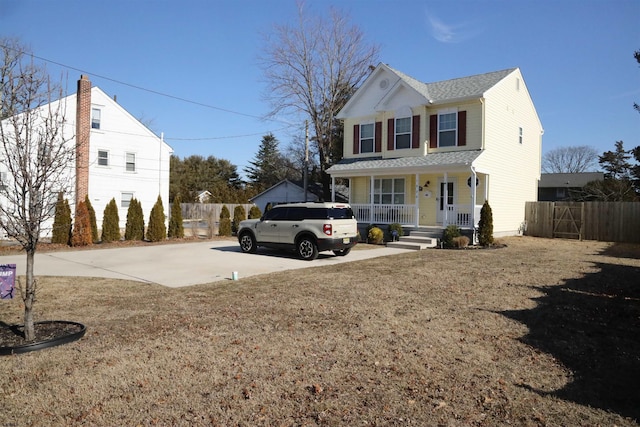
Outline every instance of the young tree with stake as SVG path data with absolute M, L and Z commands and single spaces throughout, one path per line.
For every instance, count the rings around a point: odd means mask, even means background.
M 0 167 L 7 177 L 0 191 L 0 226 L 7 234 L 21 244 L 26 253 L 26 283 L 21 293 L 24 304 L 24 333 L 26 342 L 36 340 L 33 309 L 36 295 L 36 280 L 34 274 L 34 261 L 43 223 L 52 217 L 57 194 L 72 190 L 68 184 L 74 182 L 70 178 L 74 161 L 74 148 L 68 142 L 72 137 L 63 133 L 65 122 L 65 109 L 62 86 L 53 82 L 43 67 L 35 65 L 19 42 L 11 39 L 0 39 L 0 119 Z

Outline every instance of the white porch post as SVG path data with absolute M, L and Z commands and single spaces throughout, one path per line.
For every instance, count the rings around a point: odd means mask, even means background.
M 415 222 L 415 226 L 418 227 L 419 225 L 419 189 L 420 187 L 419 174 L 415 173 L 415 198 L 414 202 L 415 206 L 414 210 Z
M 442 202 L 443 210 L 444 210 L 443 215 L 443 223 L 444 227 L 448 226 L 448 177 L 447 172 L 444 172 L 443 194 L 440 196 L 444 198 Z
M 471 224 L 471 228 L 475 228 L 476 221 L 475 214 L 475 209 L 477 196 L 476 191 L 477 187 L 476 185 L 477 175 L 475 169 L 472 164 L 471 169 Z
M 370 213 L 369 223 L 373 223 L 374 214 L 373 209 L 374 211 L 374 194 L 375 178 L 372 174 L 372 176 L 370 176 Z

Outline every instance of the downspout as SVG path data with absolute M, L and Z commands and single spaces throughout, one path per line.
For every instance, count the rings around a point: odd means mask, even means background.
M 476 184 L 477 176 L 475 168 L 472 163 L 470 168 L 471 170 L 471 212 L 471 226 L 473 230 L 473 244 L 476 244 L 477 236 L 475 230 L 476 226 L 475 209 L 477 197 L 476 191 L 477 187 Z

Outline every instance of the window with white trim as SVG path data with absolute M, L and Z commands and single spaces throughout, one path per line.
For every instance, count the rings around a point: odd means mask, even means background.
M 98 150 L 98 165 L 101 166 L 109 166 L 109 152 L 106 150 Z
M 444 113 L 438 115 L 438 147 L 452 147 L 457 145 L 457 112 L 450 113 Z
M 97 108 L 92 108 L 91 113 L 91 128 L 94 129 L 100 129 L 101 121 L 101 110 Z
M 389 178 L 387 179 L 374 179 L 374 204 L 405 204 L 405 178 Z
M 124 208 L 128 208 L 130 204 L 131 199 L 133 198 L 134 194 L 133 192 L 122 192 L 121 195 L 121 207 Z
M 404 149 L 411 148 L 411 135 L 412 117 L 404 117 L 402 118 L 395 118 L 395 149 Z
M 370 153 L 374 152 L 374 145 L 375 127 L 373 123 L 367 124 L 360 124 L 360 153 Z
M 126 169 L 124 169 L 128 172 L 135 172 L 136 170 L 136 158 L 135 153 L 131 153 L 130 152 L 126 153 Z

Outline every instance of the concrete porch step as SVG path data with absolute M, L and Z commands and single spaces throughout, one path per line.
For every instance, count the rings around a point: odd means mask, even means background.
M 393 247 L 406 249 L 419 250 L 435 247 L 437 246 L 437 238 L 432 237 L 427 233 L 421 232 L 411 231 L 409 236 L 401 236 L 398 241 L 392 242 L 388 242 L 387 245 L 389 247 Z

